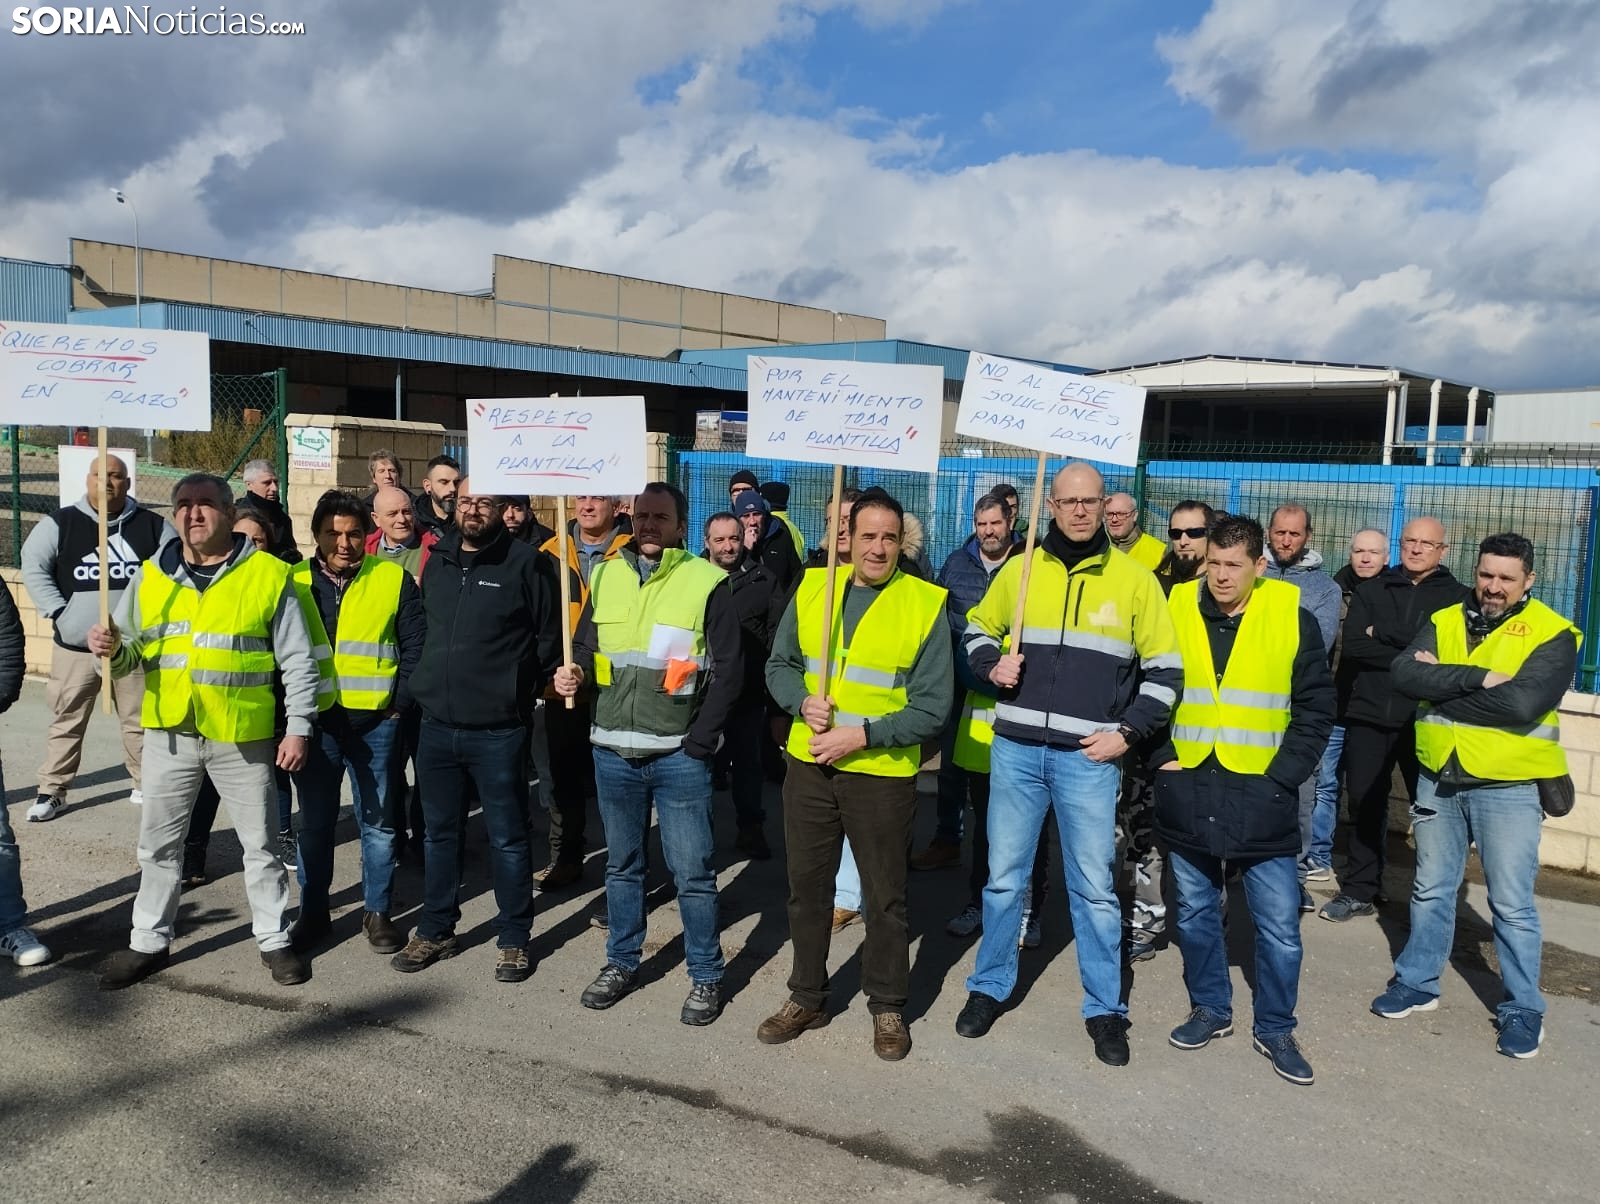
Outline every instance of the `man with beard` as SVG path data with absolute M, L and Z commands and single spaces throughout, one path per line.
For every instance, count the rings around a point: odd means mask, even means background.
M 447 454 L 430 459 L 422 485 L 422 493 L 417 500 L 419 504 L 417 518 L 422 529 L 440 537 L 453 526 L 458 488 L 461 472 L 459 463 Z
M 1347 860 L 1336 897 L 1321 907 L 1320 917 L 1337 922 L 1375 914 L 1385 866 L 1391 784 L 1397 764 L 1411 799 L 1418 799 L 1414 696 L 1398 692 L 1390 671 L 1397 655 L 1428 627 L 1429 616 L 1469 599 L 1470 589 L 1453 577 L 1442 561 L 1449 545 L 1442 522 L 1424 515 L 1407 523 L 1402 532 L 1400 563 L 1356 587 L 1343 628 L 1340 669 L 1345 685 L 1343 766 L 1349 793 L 1352 818 Z
M 634 538 L 614 556 L 599 563 L 589 581 L 589 599 L 574 640 L 574 664 L 562 666 L 554 681 L 559 695 L 572 698 L 587 679 L 598 686 L 591 737 L 599 802 L 607 843 L 606 892 L 608 931 L 605 966 L 579 999 L 584 1008 L 608 1009 L 637 988 L 646 933 L 645 862 L 652 807 L 658 819 L 662 852 L 675 881 L 691 990 L 679 1013 L 682 1024 L 708 1026 L 721 1013 L 724 960 L 720 944 L 716 874 L 713 865 L 711 760 L 743 685 L 742 642 L 726 574 L 684 550 L 688 500 L 675 486 L 657 481 L 647 486 L 633 502 Z
M 427 634 L 410 686 L 423 714 L 415 757 L 426 827 L 424 905 L 410 942 L 391 961 L 396 971 L 416 972 L 459 952 L 454 929 L 459 920 L 460 846 L 469 784 L 476 789 L 489 838 L 493 888 L 496 902 L 497 982 L 522 982 L 532 973 L 527 947 L 533 918 L 532 869 L 529 841 L 527 747 L 533 704 L 560 660 L 559 599 L 553 564 L 530 546 L 512 540 L 501 521 L 497 497 L 472 493 L 470 479 L 463 478 L 454 503 L 459 522 L 437 544 L 421 579 Z
M 746 549 L 743 525 L 729 512 L 718 512 L 705 521 L 703 557 L 727 574 L 734 608 L 740 625 L 744 672 L 743 686 L 725 729 L 724 749 L 729 761 L 729 777 L 737 824 L 736 850 L 752 860 L 769 860 L 772 854 L 764 833 L 765 812 L 762 800 L 764 778 L 762 745 L 769 741 L 765 671 L 774 631 L 774 599 L 781 594 L 774 576 Z
M 766 568 L 781 590 L 786 591 L 798 578 L 802 569 L 801 560 L 788 529 L 781 521 L 772 516 L 766 499 L 756 490 L 745 490 L 736 495 L 731 505 L 731 511 L 742 524 L 744 545 L 751 557 Z
M 1573 788 L 1560 740 L 1558 706 L 1574 675 L 1581 635 L 1570 622 L 1533 597 L 1533 544 L 1520 534 L 1508 533 L 1488 537 L 1479 545 L 1475 592 L 1466 601 L 1435 612 L 1393 666 L 1393 685 L 1400 694 L 1420 700 L 1416 724 L 1417 755 L 1421 768 L 1413 816 L 1418 865 L 1411 899 L 1411 930 L 1387 990 L 1372 1003 L 1372 1012 L 1391 1020 L 1437 1007 L 1442 973 L 1453 949 L 1457 900 L 1470 844 L 1476 845 L 1488 888 L 1496 950 L 1506 997 L 1497 1007 L 1498 1053 L 1521 1059 L 1535 1057 L 1542 1039 L 1545 1002 L 1540 992 L 1541 930 L 1534 892 L 1545 790 L 1564 795 L 1569 804 Z
M 1154 570 L 1165 594 L 1170 595 L 1173 586 L 1195 579 L 1203 572 L 1208 545 L 1208 530 L 1216 512 L 1205 502 L 1190 499 L 1178 502 L 1172 509 L 1169 521 L 1169 543 L 1165 554 Z
M 1138 503 L 1129 493 L 1117 492 L 1106 498 L 1104 515 L 1106 528 L 1114 547 L 1132 558 L 1144 567 L 1153 571 L 1160 562 L 1167 549 L 1156 536 L 1143 532 L 1138 519 Z

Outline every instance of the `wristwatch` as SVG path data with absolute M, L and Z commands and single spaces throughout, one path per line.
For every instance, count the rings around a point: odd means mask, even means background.
M 1138 733 L 1127 724 L 1121 724 L 1117 729 L 1129 746 L 1133 746 L 1139 738 Z
M 870 733 L 870 720 L 864 719 L 862 725 L 863 736 L 866 747 L 870 748 L 872 745 Z

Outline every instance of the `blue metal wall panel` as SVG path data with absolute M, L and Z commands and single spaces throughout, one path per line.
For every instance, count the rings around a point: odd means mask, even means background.
M 728 349 L 703 349 L 681 352 L 680 361 L 713 364 L 742 368 L 750 355 L 849 360 L 864 362 L 927 365 L 941 367 L 947 380 L 959 381 L 964 379 L 970 350 L 907 340 L 889 339 L 855 342 L 847 341 L 825 344 Z M 1092 370 L 1083 367 L 1049 362 L 1027 357 L 1012 357 L 1057 370 L 1083 374 Z
M 67 267 L 61 265 L 0 258 L 0 320 L 61 323 L 66 322 L 70 299 L 70 276 Z

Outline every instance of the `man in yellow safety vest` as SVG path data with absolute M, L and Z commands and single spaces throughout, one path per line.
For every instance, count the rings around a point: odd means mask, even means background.
M 292 772 L 302 768 L 317 706 L 318 673 L 306 624 L 284 561 L 259 552 L 245 536 L 233 534 L 234 505 L 225 480 L 199 472 L 180 479 L 172 493 L 172 519 L 179 536 L 138 568 L 110 627 L 93 626 L 87 644 L 96 656 L 109 656 L 114 677 L 144 668 L 143 806 L 138 842 L 141 882 L 134 904 L 130 947 L 109 958 L 100 977 L 103 990 L 127 987 L 166 965 L 180 899 L 180 854 L 202 779 L 209 777 L 229 807 L 243 851 L 244 882 L 261 959 L 281 986 L 304 982 L 309 975 L 287 932 L 288 878 L 274 838 L 278 801 L 273 766 Z M 275 740 L 280 680 L 287 735 Z
M 1521 1059 L 1535 1057 L 1542 1040 L 1545 1002 L 1540 990 L 1541 926 L 1534 895 L 1544 795 L 1572 797 L 1556 710 L 1575 673 L 1581 634 L 1568 620 L 1530 595 L 1535 579 L 1532 542 L 1517 533 L 1490 535 L 1480 543 L 1472 598 L 1436 612 L 1391 667 L 1392 685 L 1402 694 L 1419 700 L 1415 741 L 1420 770 L 1412 820 L 1418 860 L 1411 901 L 1411 931 L 1387 990 L 1371 1004 L 1374 1014 L 1393 1019 L 1435 1008 L 1454 939 L 1456 903 L 1470 843 L 1476 845 L 1487 885 L 1495 943 L 1506 997 L 1497 1007 L 1498 1053 Z
M 865 929 L 861 977 L 873 1023 L 873 1051 L 887 1061 L 906 1057 L 911 1043 L 903 1016 L 908 990 L 907 864 L 923 743 L 937 739 L 950 710 L 954 675 L 949 634 L 943 614 L 946 591 L 899 570 L 903 509 L 882 489 L 867 489 L 849 509 L 850 570 L 836 581 L 828 648 L 822 648 L 827 570 L 808 570 L 781 620 L 767 668 L 767 687 L 777 705 L 794 717 L 789 733 L 783 794 L 790 895 L 788 910 L 793 950 L 790 996 L 757 1030 L 762 1044 L 784 1043 L 825 1022 L 835 879 L 847 835 L 860 873 Z M 820 689 L 824 655 L 830 667 L 826 694 Z
M 302 812 L 297 862 L 302 901 L 291 939 L 298 951 L 309 951 L 328 934 L 331 924 L 329 901 L 341 780 L 348 774 L 360 842 L 364 907 L 362 929 L 373 951 L 392 955 L 404 946 L 406 939 L 390 919 L 392 883 L 395 869 L 395 821 L 391 795 L 405 785 L 398 766 L 402 714 L 412 706 L 408 681 L 420 656 L 426 628 L 420 590 L 410 574 L 395 561 L 365 553 L 367 510 L 354 495 L 330 490 L 318 501 L 311 520 L 316 553 L 293 567 L 291 578 L 307 622 L 319 668 L 318 719 L 305 766 L 294 776 Z
M 1333 685 L 1317 622 L 1294 585 L 1266 577 L 1265 534 L 1259 523 L 1247 517 L 1219 514 L 1210 528 L 1204 578 L 1175 586 L 1168 600 L 1184 666 L 1183 690 L 1171 721 L 1171 743 L 1153 756 L 1156 832 L 1167 845 L 1177 908 L 1177 935 L 1192 1012 L 1168 1037 L 1177 1049 L 1196 1050 L 1232 1033 L 1232 993 L 1222 919 L 1225 868 L 1238 866 L 1256 933 L 1253 1044 L 1284 1080 L 1310 1086 L 1315 1077 L 1294 1036 L 1302 948 L 1299 926 L 1299 786 L 1318 764 L 1336 713 Z

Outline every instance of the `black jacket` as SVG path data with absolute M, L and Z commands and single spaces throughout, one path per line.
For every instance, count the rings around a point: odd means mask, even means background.
M 783 522 L 769 515 L 766 526 L 755 546 L 749 553 L 767 570 L 780 591 L 786 591 L 797 584 L 802 572 L 801 558 L 796 550 L 788 528 Z
M 420 578 L 427 629 L 421 656 L 409 680 L 410 692 L 428 718 L 460 728 L 486 729 L 519 726 L 529 722 L 537 699 L 561 662 L 561 644 L 558 584 L 552 559 L 513 539 L 502 529 L 488 546 L 473 554 L 462 551 L 460 532 L 452 528 L 434 547 Z
M 1352 593 L 1341 636 L 1336 683 L 1340 721 L 1394 730 L 1412 721 L 1416 704 L 1393 687 L 1389 669 L 1397 654 L 1406 649 L 1436 611 L 1464 602 L 1472 593 L 1443 564 L 1415 586 L 1400 567 L 1388 567 L 1377 576 L 1359 584 Z
M 442 540 L 446 533 L 457 531 L 453 514 L 441 518 L 436 514 L 430 495 L 420 490 L 414 497 L 413 507 L 419 529 L 429 531 Z
M 268 525 L 272 539 L 271 554 L 289 564 L 297 564 L 304 558 L 295 541 L 291 517 L 281 502 L 269 500 L 253 493 L 247 492 L 235 500 L 236 512 L 248 511 L 257 515 Z
M 18 609 L 8 587 L 0 583 L 0 714 L 9 709 L 18 699 L 25 671 L 25 634 Z
M 782 600 L 785 595 L 770 572 L 746 550 L 739 563 L 728 574 L 729 587 L 735 613 L 740 625 L 744 683 L 740 695 L 740 702 L 765 704 L 765 669 L 777 623 L 782 613 Z M 708 554 L 702 551 L 701 558 L 709 560 Z
M 410 679 L 421 656 L 426 630 L 426 622 L 420 589 L 408 573 L 404 572 L 396 623 L 396 640 L 400 652 L 394 694 L 387 709 L 406 711 L 416 704 L 410 690 Z M 337 628 L 342 594 L 322 571 L 315 556 L 309 570 L 312 597 L 331 645 L 337 642 Z M 318 715 L 318 725 L 335 730 L 344 727 L 357 732 L 364 732 L 378 725 L 386 711 L 348 711 L 336 704 Z
M 981 601 L 994 575 L 1005 562 L 1022 551 L 1026 541 L 1014 532 L 1000 565 L 991 571 L 982 559 L 975 534 L 945 560 L 935 583 L 947 589 L 946 614 L 952 636 L 957 680 L 960 687 L 955 700 L 957 708 L 964 702 L 964 690 L 977 690 L 989 696 L 995 688 L 991 683 L 978 681 L 971 672 L 964 655 L 959 655 L 959 647 L 966 630 L 968 612 Z
M 1174 847 L 1229 860 L 1298 855 L 1300 851 L 1299 786 L 1316 770 L 1334 722 L 1334 689 L 1316 617 L 1302 607 L 1299 611 L 1299 646 L 1291 671 L 1290 719 L 1283 741 L 1264 775 L 1242 774 L 1226 769 L 1212 755 L 1194 769 L 1154 772 L 1155 826 L 1161 837 Z M 1202 585 L 1200 607 L 1217 673 L 1225 672 L 1239 626 L 1239 619 L 1225 617 Z M 1171 744 L 1151 761 L 1155 766 L 1177 759 Z

